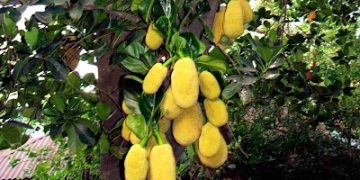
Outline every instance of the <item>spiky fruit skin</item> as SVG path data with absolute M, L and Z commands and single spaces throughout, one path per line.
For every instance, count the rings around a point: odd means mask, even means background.
M 163 41 L 163 39 L 162 37 L 157 30 L 154 24 L 150 24 L 148 28 L 147 33 L 145 38 L 145 42 L 149 49 L 153 50 L 157 50 L 161 45 Z
M 234 39 L 240 36 L 244 32 L 244 28 L 243 24 L 244 22 L 243 11 L 241 5 L 241 1 L 239 0 L 232 0 L 228 3 L 224 18 L 224 22 L 223 26 L 224 30 L 224 34 L 231 39 Z
M 144 180 L 146 179 L 149 166 L 146 155 L 146 150 L 138 144 L 134 144 L 130 149 L 127 154 L 124 162 L 125 174 L 125 179 L 128 180 Z
M 197 147 L 197 153 L 201 163 L 206 166 L 212 168 L 217 168 L 224 164 L 228 157 L 228 152 L 227 145 L 223 137 L 220 143 L 220 147 L 218 151 L 216 154 L 210 157 L 203 156 L 199 151 Z
M 240 0 L 241 2 L 241 6 L 243 10 L 244 14 L 244 23 L 248 23 L 248 22 L 252 21 L 253 17 L 253 12 L 249 3 L 247 0 Z
M 163 117 L 164 118 L 169 120 L 173 120 L 175 118 L 183 112 L 183 108 L 179 107 L 175 102 L 172 92 L 172 89 L 170 85 L 169 87 L 165 93 L 162 101 L 160 107 L 165 113 Z
M 217 80 L 213 74 L 207 71 L 202 71 L 199 76 L 200 84 L 200 88 L 201 92 L 207 99 L 214 100 L 218 98 L 220 94 L 221 90 Z
M 147 157 L 150 157 L 150 154 L 153 147 L 157 145 L 157 142 L 155 137 L 153 135 L 149 140 L 146 147 Z M 166 135 L 164 133 L 160 133 L 162 139 L 164 144 L 168 144 L 168 142 L 166 138 Z
M 134 134 L 136 133 L 131 132 L 130 137 L 130 142 L 133 144 L 139 144 L 141 140 Z
M 208 122 L 203 126 L 201 134 L 199 140 L 199 151 L 203 156 L 208 157 L 214 156 L 218 151 L 221 145 L 221 142 L 223 138 L 218 128 L 210 123 Z
M 215 44 L 218 44 L 220 42 L 221 38 L 222 37 L 224 33 L 223 26 L 223 22 L 226 9 L 226 6 L 221 6 L 219 10 L 215 15 L 213 24 L 213 28 L 212 28 L 214 36 L 213 40 Z
M 196 104 L 197 102 L 199 91 L 199 81 L 197 71 L 195 64 L 193 60 L 189 58 L 182 58 L 177 61 L 174 66 L 174 69 L 171 76 L 172 91 L 174 99 L 177 105 L 181 107 L 182 108 L 189 108 Z
M 226 106 L 222 100 L 220 99 L 213 100 L 205 99 L 204 102 L 205 112 L 208 119 L 210 123 L 211 123 L 215 126 L 218 127 L 222 126 L 226 124 L 228 120 L 228 114 Z
M 166 119 L 161 119 L 159 122 L 159 128 L 160 132 L 165 133 L 168 131 L 171 125 L 171 121 Z
M 150 154 L 150 179 L 153 180 L 176 180 L 176 164 L 175 159 L 172 148 L 169 144 L 161 144 L 163 145 L 158 145 L 153 147 Z
M 144 79 L 143 84 L 143 91 L 147 94 L 152 94 L 156 93 L 162 84 L 167 75 L 168 71 L 168 68 L 164 66 L 160 63 L 156 63 L 148 72 Z
M 127 125 L 127 119 L 125 119 L 122 125 L 121 135 L 123 138 L 124 139 L 127 141 L 131 141 L 130 140 L 131 131 Z
M 132 114 L 133 112 L 132 111 L 127 105 L 124 99 L 122 102 L 122 109 L 124 112 L 124 113 L 128 115 L 128 114 Z
M 199 137 L 201 132 L 202 124 L 202 119 L 203 117 L 200 105 L 198 104 L 197 104 L 192 107 L 188 109 L 187 109 L 173 121 L 172 132 L 175 139 L 177 143 L 183 146 L 186 146 L 195 142 Z

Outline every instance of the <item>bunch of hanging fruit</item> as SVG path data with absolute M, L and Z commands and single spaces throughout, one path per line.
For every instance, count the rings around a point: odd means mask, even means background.
M 221 88 L 214 74 L 206 70 L 199 72 L 193 59 L 189 57 L 176 57 L 174 56 L 164 63 L 156 63 L 147 73 L 143 81 L 142 88 L 144 93 L 148 95 L 156 95 L 163 92 L 163 95 L 158 110 L 161 115 L 158 119 L 154 119 L 156 126 L 152 127 L 152 133 L 140 139 L 128 126 L 128 118 L 135 113 L 123 100 L 122 104 L 122 108 L 128 116 L 123 123 L 121 134 L 123 138 L 133 144 L 127 154 L 125 160 L 125 178 L 128 179 L 176 179 L 176 163 L 172 148 L 172 146 L 167 142 L 165 134 L 170 128 L 173 136 L 177 143 L 183 146 L 193 146 L 201 163 L 210 168 L 217 168 L 224 164 L 228 157 L 228 151 L 226 141 L 220 132 L 219 127 L 226 125 L 228 121 L 228 114 L 226 105 L 220 97 L 221 92 Z M 248 3 L 246 0 L 231 0 L 227 6 L 222 3 L 214 19 L 214 42 L 218 43 L 223 35 L 231 39 L 239 37 L 244 31 L 244 23 L 249 22 L 252 18 L 252 12 Z M 154 24 L 150 24 L 146 35 L 145 42 L 149 49 L 156 50 L 160 47 L 164 40 L 163 36 L 158 32 Z M 170 76 L 170 83 L 163 82 Z M 202 102 L 198 102 L 199 98 Z M 160 90 L 163 86 L 163 91 Z

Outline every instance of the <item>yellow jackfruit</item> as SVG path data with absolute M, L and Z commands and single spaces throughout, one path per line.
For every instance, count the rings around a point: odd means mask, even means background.
M 123 122 L 122 126 L 121 135 L 123 138 L 124 139 L 127 141 L 131 141 L 130 140 L 131 131 L 127 125 L 127 120 L 126 118 Z
M 127 105 L 124 99 L 122 102 L 122 110 L 123 110 L 125 114 L 132 114 L 133 112 Z
M 158 49 L 161 45 L 163 41 L 163 38 L 157 30 L 154 24 L 151 23 L 148 28 L 147 33 L 145 38 L 145 42 L 148 47 L 152 50 L 154 50 Z
M 213 40 L 215 44 L 218 44 L 220 42 L 221 38 L 222 37 L 224 33 L 223 28 L 223 22 L 226 9 L 226 4 L 221 4 L 219 10 L 215 15 L 213 25 L 213 29 L 212 27 L 214 37 Z
M 134 144 L 130 149 L 127 154 L 124 162 L 125 174 L 125 179 L 128 180 L 144 180 L 146 179 L 149 166 L 148 161 L 146 155 L 146 150 L 139 144 Z
M 171 120 L 175 118 L 180 114 L 183 112 L 183 108 L 179 107 L 175 102 L 172 92 L 171 86 L 169 86 L 165 93 L 162 101 L 160 107 L 165 113 L 163 117 L 164 118 L 168 120 Z
M 219 85 L 218 82 L 213 74 L 207 71 L 202 71 L 199 76 L 200 84 L 200 89 L 202 94 L 208 99 L 213 100 L 219 97 L 221 90 Z
M 201 132 L 202 124 L 202 119 L 203 117 L 200 105 L 197 103 L 192 107 L 188 109 L 187 109 L 173 121 L 172 132 L 176 142 L 183 146 L 186 146 L 195 142 L 199 137 Z
M 157 145 L 152 148 L 150 155 L 150 179 L 153 180 L 176 180 L 176 164 L 175 159 L 171 145 L 167 144 L 163 144 L 161 145 Z
M 217 168 L 224 164 L 228 157 L 228 152 L 227 145 L 223 137 L 220 143 L 220 147 L 218 151 L 214 156 L 208 157 L 202 155 L 199 151 L 197 146 L 197 153 L 201 163 L 206 166 L 212 168 Z
M 171 121 L 166 119 L 161 119 L 159 122 L 159 128 L 160 132 L 165 133 L 168 131 L 171 125 Z
M 157 142 L 155 137 L 153 135 L 149 140 L 147 144 L 146 149 L 147 157 L 151 156 L 150 155 L 150 153 L 152 149 L 156 144 L 157 146 Z M 164 133 L 160 133 L 162 139 L 164 144 L 168 144 L 168 140 L 167 142 L 166 135 Z
M 224 18 L 224 22 L 223 26 L 224 30 L 224 34 L 231 39 L 234 39 L 243 34 L 244 30 L 244 25 L 243 27 L 244 19 L 243 10 L 241 5 L 241 1 L 239 0 L 232 0 L 228 3 Z
M 253 17 L 253 12 L 249 3 L 247 0 L 240 0 L 241 2 L 241 6 L 243 10 L 244 16 L 244 23 L 248 23 L 248 22 L 252 21 Z
M 210 123 L 211 123 L 215 126 L 218 127 L 222 126 L 226 124 L 228 120 L 228 114 L 226 106 L 222 100 L 220 99 L 213 100 L 205 99 L 204 101 L 205 113 Z
M 208 122 L 203 126 L 201 134 L 199 138 L 199 151 L 203 156 L 208 157 L 214 156 L 218 151 L 221 145 L 221 142 L 223 138 L 218 128 Z
M 198 98 L 199 90 L 199 81 L 197 71 L 195 64 L 193 60 L 189 58 L 182 58 L 177 61 L 174 66 L 174 69 L 171 76 L 172 91 L 174 99 L 177 105 L 183 108 L 189 108 L 196 104 Z
M 143 89 L 146 94 L 152 94 L 156 93 L 162 84 L 167 75 L 168 71 L 168 68 L 164 66 L 160 63 L 156 63 L 148 72 L 144 79 L 143 84 Z
M 139 144 L 141 140 L 134 134 L 136 133 L 131 132 L 130 137 L 130 142 L 133 144 Z

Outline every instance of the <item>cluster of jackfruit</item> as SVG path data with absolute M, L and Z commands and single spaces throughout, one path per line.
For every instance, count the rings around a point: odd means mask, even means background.
M 198 72 L 194 61 L 188 57 L 177 60 L 173 67 L 173 70 L 170 75 L 167 67 L 159 63 L 155 64 L 148 72 L 143 81 L 143 91 L 147 94 L 156 94 L 162 85 L 164 80 L 169 73 L 171 81 L 165 92 L 163 98 L 160 104 L 160 110 L 163 115 L 159 121 L 160 131 L 164 134 L 171 126 L 172 134 L 177 143 L 183 146 L 193 145 L 196 147 L 200 162 L 206 166 L 212 168 L 216 168 L 222 165 L 227 160 L 227 146 L 225 141 L 220 132 L 219 127 L 225 125 L 228 120 L 228 113 L 225 103 L 220 99 L 221 89 L 219 84 L 215 76 L 211 72 L 207 71 Z M 128 139 L 134 144 L 141 140 L 133 141 L 131 137 L 133 134 L 128 134 L 129 138 L 123 138 Z M 204 98 L 203 102 L 198 102 L 200 92 Z M 148 144 L 150 150 L 154 142 Z M 126 127 L 126 119 L 123 124 Z M 203 125 L 206 119 L 208 121 Z M 204 109 L 205 117 L 202 109 Z M 127 132 L 126 128 L 123 129 Z M 128 109 L 126 107 L 122 109 Z
M 253 13 L 248 1 L 246 0 L 230 0 L 227 5 L 225 4 L 221 4 L 218 12 L 216 13 L 213 24 L 213 32 L 214 36 L 213 41 L 215 44 L 220 45 L 220 41 L 223 35 L 224 35 L 231 39 L 235 39 L 244 33 L 244 25 L 250 22 L 253 18 Z

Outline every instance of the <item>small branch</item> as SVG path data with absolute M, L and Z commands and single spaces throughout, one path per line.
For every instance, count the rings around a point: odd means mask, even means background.
M 101 7 L 93 5 L 88 5 L 83 8 L 86 10 L 103 10 L 107 12 L 107 13 L 115 16 L 124 19 L 131 21 L 135 23 L 139 23 L 141 20 L 140 18 L 129 13 L 123 12 L 121 12 L 114 10 L 103 7 Z

